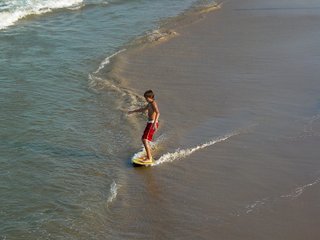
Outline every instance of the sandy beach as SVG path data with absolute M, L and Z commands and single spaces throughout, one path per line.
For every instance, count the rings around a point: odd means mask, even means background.
M 168 231 L 164 236 L 178 239 L 315 239 L 319 236 L 320 212 L 320 162 L 320 117 L 319 98 L 320 52 L 318 44 L 320 40 L 319 22 L 320 18 L 320 5 L 315 1 L 269 1 L 255 0 L 233 1 L 224 1 L 219 7 L 205 14 L 193 13 L 191 20 L 175 21 L 165 25 L 164 29 L 176 33 L 174 37 L 128 50 L 117 58 L 114 65 L 119 78 L 127 88 L 140 95 L 147 89 L 154 89 L 161 111 L 161 133 L 167 135 L 166 148 L 157 153 L 157 157 L 164 162 L 151 172 L 158 185 L 162 186 L 163 212 L 148 212 L 140 222 L 157 222 L 157 229 L 175 227 L 177 231 Z M 133 136 L 139 135 L 144 123 L 134 130 Z M 183 152 L 175 149 L 188 150 Z

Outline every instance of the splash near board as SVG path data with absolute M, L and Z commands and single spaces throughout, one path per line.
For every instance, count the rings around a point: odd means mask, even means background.
M 133 155 L 131 159 L 131 163 L 134 165 L 141 166 L 151 166 L 157 162 L 153 159 L 153 161 L 151 162 L 147 161 L 149 162 L 142 161 L 140 161 L 144 159 L 142 158 L 146 158 L 146 153 L 144 148 L 142 145 L 142 149 L 138 152 Z M 157 151 L 161 145 L 166 139 L 166 136 L 163 134 L 159 136 L 156 141 L 152 142 L 150 142 L 150 146 L 153 153 L 154 154 L 156 154 Z
M 131 161 L 133 165 L 146 166 L 150 166 L 154 163 L 154 159 L 153 161 L 143 161 L 147 156 L 145 151 L 143 148 L 142 150 L 138 152 L 132 157 Z

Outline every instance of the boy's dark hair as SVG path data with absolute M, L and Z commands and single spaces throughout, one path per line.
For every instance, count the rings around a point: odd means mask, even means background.
M 154 99 L 155 95 L 154 97 L 154 94 L 152 90 L 148 90 L 144 93 L 144 97 L 146 98 L 150 98 Z

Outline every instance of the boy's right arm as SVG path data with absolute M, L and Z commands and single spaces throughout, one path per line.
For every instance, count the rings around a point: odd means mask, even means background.
M 138 112 L 145 112 L 146 111 L 148 106 L 146 106 L 135 110 L 129 111 L 128 110 L 128 114 L 130 114 Z

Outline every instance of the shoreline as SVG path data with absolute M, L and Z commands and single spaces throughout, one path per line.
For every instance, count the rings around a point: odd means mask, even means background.
M 191 25 L 201 20 L 206 17 L 206 15 L 221 8 L 223 2 L 219 3 L 213 2 L 208 4 L 202 5 L 198 3 L 174 17 L 170 17 L 159 21 L 159 28 L 151 29 L 143 34 L 131 40 L 101 62 L 96 71 L 93 72 L 88 76 L 98 74 L 101 70 L 104 78 L 96 81 L 91 80 L 89 84 L 93 86 L 98 86 L 99 89 L 108 88 L 106 80 L 111 80 L 111 86 L 113 80 L 115 85 L 110 88 L 118 87 L 124 90 L 128 90 L 126 87 L 127 82 L 119 71 L 123 67 L 124 59 L 127 55 L 133 54 L 146 48 L 151 48 L 163 44 L 168 41 L 179 36 L 177 30 Z M 137 93 L 136 97 L 142 96 Z M 131 94 L 135 95 L 132 91 Z M 140 99 L 143 100 L 143 97 Z
M 156 29 L 152 29 L 141 36 L 129 42 L 125 47 L 127 49 L 133 52 L 148 48 L 156 47 L 157 45 L 162 44 L 176 37 L 179 37 L 179 30 L 185 27 L 187 27 L 200 21 L 206 17 L 210 12 L 218 10 L 222 8 L 223 2 L 219 3 L 215 2 L 204 4 L 196 3 L 188 9 L 182 12 L 176 16 L 160 20 L 158 24 L 160 26 Z
M 195 56 L 199 62 L 198 69 L 203 64 L 206 72 L 212 63 L 212 69 L 217 65 L 222 65 L 218 57 L 224 58 L 224 52 L 228 43 L 221 42 L 223 36 L 213 31 L 219 31 L 221 26 L 226 23 L 232 25 L 233 30 L 236 25 L 234 18 L 240 13 L 245 21 L 248 17 L 241 13 L 243 11 L 252 11 L 243 7 L 253 1 L 247 0 L 243 3 L 233 2 L 223 2 L 203 7 L 194 7 L 173 18 L 164 21 L 158 30 L 153 30 L 152 34 L 147 34 L 134 40 L 124 47 L 125 51 L 119 53 L 111 60 L 106 78 L 113 84 L 120 88 L 118 90 L 122 95 L 126 95 L 124 99 L 119 99 L 118 105 L 118 109 L 124 110 L 131 106 L 140 107 L 144 100 L 142 96 L 145 89 L 161 87 L 165 90 L 169 90 L 168 86 L 174 82 L 175 88 L 179 85 L 187 83 L 180 78 L 181 74 L 179 73 L 179 83 L 171 80 L 167 79 L 165 84 L 159 82 L 159 75 L 160 71 L 157 72 L 156 80 L 148 80 L 152 75 L 156 75 L 157 67 L 171 71 L 179 71 L 184 69 L 184 66 L 175 67 L 174 64 L 179 65 L 186 58 Z M 240 77 L 249 77 L 244 84 L 251 84 L 250 81 L 256 84 L 261 84 L 251 78 L 255 73 L 251 75 L 240 69 L 247 66 L 240 63 L 245 58 L 251 57 L 252 59 L 245 60 L 254 65 L 254 61 L 264 63 L 259 57 L 253 57 L 245 51 L 253 51 L 252 48 L 256 51 L 258 42 L 253 41 L 253 47 L 250 46 L 252 39 L 248 38 L 248 44 L 242 40 L 238 43 L 235 40 L 231 45 L 239 44 L 240 50 L 236 58 L 238 59 L 232 59 L 233 52 L 229 53 L 225 61 L 231 61 L 237 69 L 237 73 L 231 73 L 232 78 L 239 78 L 233 74 L 240 74 Z M 213 88 L 213 93 L 217 94 L 217 97 L 199 99 L 202 101 L 216 101 L 214 116 L 222 116 L 239 111 L 238 106 L 232 106 L 227 114 L 224 106 L 229 104 L 229 92 L 231 91 L 220 85 L 221 80 L 217 90 Z M 269 18 L 268 13 L 261 14 L 255 9 L 259 9 L 259 0 L 252 9 L 256 12 L 252 18 L 261 20 Z M 165 54 L 171 54 L 171 49 L 179 51 L 176 53 L 184 56 L 169 56 L 175 58 L 170 67 L 167 63 L 160 62 L 170 59 Z M 226 64 L 225 66 L 220 66 L 218 72 L 211 72 L 218 78 L 226 78 L 222 75 L 229 70 Z M 209 56 L 205 46 L 200 46 L 205 44 L 219 54 L 217 58 Z M 233 33 L 222 31 L 222 34 L 239 36 L 245 39 L 241 31 L 237 30 Z M 202 43 L 200 41 L 206 41 L 206 34 L 211 37 L 210 41 L 216 39 L 219 47 L 215 46 L 215 41 L 210 46 L 208 42 Z M 286 13 L 286 8 L 275 9 L 270 15 L 277 14 Z M 196 109 L 203 106 L 189 100 L 190 108 Z M 206 73 L 202 88 L 205 89 L 205 85 L 211 85 L 210 80 Z M 154 66 L 153 73 L 151 69 L 148 74 L 139 72 L 150 66 Z M 179 117 L 171 118 L 168 115 L 168 122 L 175 121 L 176 125 L 179 121 Z M 267 97 L 268 93 L 263 90 L 261 96 L 253 96 L 258 98 Z M 175 111 L 173 108 L 166 104 L 167 111 L 171 113 Z M 244 89 L 248 96 L 252 93 L 251 89 Z M 248 49 L 241 49 L 241 43 L 245 43 Z M 245 109 L 248 116 L 252 114 L 251 109 Z M 191 88 L 195 86 L 196 82 L 188 82 Z M 192 73 L 195 80 L 201 74 Z M 238 80 L 233 80 L 232 84 L 240 85 Z M 188 128 L 191 124 L 186 124 L 182 127 Z M 221 91 L 227 91 L 228 94 L 221 94 Z M 220 7 L 224 4 L 229 5 L 225 8 Z M 255 29 L 258 24 L 251 23 Z M 198 63 L 191 63 L 192 68 Z M 289 28 L 288 35 L 293 34 Z M 251 100 L 247 98 L 243 104 Z M 208 31 L 210 20 L 212 22 Z M 284 20 L 288 17 L 284 14 Z M 270 87 L 270 84 L 262 87 Z M 255 103 L 254 108 L 259 107 Z M 240 108 L 248 108 L 244 105 Z M 203 121 L 201 117 L 197 121 Z M 234 61 L 241 61 L 239 64 Z M 263 41 L 269 39 L 259 39 Z M 169 98 L 168 94 L 164 98 Z M 183 110 L 187 113 L 187 108 Z M 214 113 L 210 113 L 206 118 Z M 201 48 L 201 52 L 197 51 Z M 181 103 L 178 107 L 182 107 Z M 193 117 L 198 118 L 194 114 Z
M 124 45 L 115 55 L 112 55 L 109 63 L 104 70 L 106 73 L 104 77 L 98 81 L 93 84 L 101 88 L 117 92 L 119 97 L 116 101 L 116 108 L 123 113 L 128 109 L 140 107 L 144 104 L 143 92 L 145 91 L 141 87 L 135 86 L 129 76 L 125 73 L 128 59 L 133 58 L 138 55 L 151 49 L 156 49 L 160 47 L 166 46 L 166 44 L 184 37 L 185 31 L 195 25 L 199 24 L 210 15 L 214 15 L 218 11 L 222 9 L 223 2 L 212 2 L 207 4 L 202 5 L 198 3 L 176 16 L 159 21 L 159 28 L 150 31 Z M 171 131 L 173 124 L 169 124 L 170 119 L 161 118 L 161 132 L 166 132 L 167 138 L 164 144 L 167 146 L 173 144 L 172 139 L 180 138 L 184 133 L 180 132 L 180 133 Z M 136 136 L 140 134 L 144 126 L 144 119 L 141 115 L 134 118 L 127 118 L 129 124 L 132 125 L 134 130 L 131 133 L 132 138 L 136 140 Z M 235 130 L 222 132 L 222 136 L 217 135 L 211 136 L 207 139 L 203 140 L 202 144 L 207 141 L 212 141 L 216 138 L 222 137 L 225 135 L 231 134 Z M 186 124 L 182 127 L 188 128 L 190 124 Z M 174 147 L 170 149 L 174 151 Z M 161 135 L 163 133 L 157 133 Z
M 219 3 L 213 2 L 207 4 L 201 4 L 197 3 L 176 16 L 167 18 L 159 21 L 159 27 L 149 31 L 125 44 L 113 54 L 105 58 L 100 64 L 96 71 L 89 74 L 89 84 L 91 88 L 109 91 L 116 93 L 117 97 L 115 101 L 115 106 L 120 112 L 125 113 L 127 109 L 141 107 L 144 103 L 143 91 L 131 86 L 130 78 L 123 74 L 123 68 L 125 70 L 127 58 L 156 47 L 160 46 L 177 38 L 181 37 L 179 31 L 189 27 L 206 18 L 208 14 L 212 13 L 221 9 L 223 2 Z M 127 118 L 128 123 L 136 130 L 131 133 L 133 140 L 143 129 L 143 119 L 141 115 L 136 118 Z M 165 122 L 165 120 L 160 121 Z

